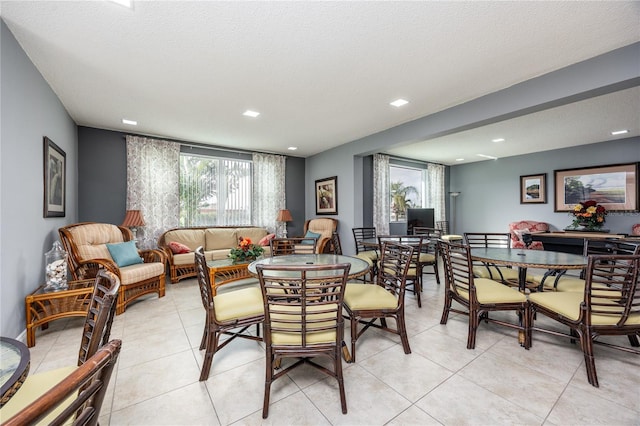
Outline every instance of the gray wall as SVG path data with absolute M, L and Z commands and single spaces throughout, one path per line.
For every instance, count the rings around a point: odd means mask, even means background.
M 123 221 L 126 208 L 126 187 L 127 175 L 125 134 L 121 132 L 84 127 L 78 127 L 78 140 L 79 172 L 80 180 L 78 198 L 79 221 L 93 221 L 119 224 Z M 287 206 L 291 211 L 294 221 L 288 224 L 289 235 L 302 235 L 304 220 L 304 159 L 296 157 L 287 157 L 286 166 L 286 192 Z M 204 149 L 198 151 L 225 156 L 225 152 L 218 152 L 214 149 Z
M 506 158 L 451 167 L 451 189 L 462 193 L 456 199 L 456 233 L 469 232 L 505 232 L 509 222 L 531 219 L 549 223 L 554 230 L 561 230 L 570 225 L 571 219 L 566 212 L 554 212 L 555 187 L 554 182 L 554 170 L 578 168 L 605 165 L 640 162 L 640 137 L 626 139 Z M 547 204 L 520 204 L 519 176 L 546 173 L 547 187 Z M 606 227 L 613 233 L 630 233 L 632 224 L 640 223 L 640 213 L 634 212 L 620 213 L 611 211 L 606 218 Z
M 4 23 L 1 21 L 0 98 L 1 107 L 0 159 L 0 336 L 17 337 L 25 331 L 25 318 L 24 297 L 44 282 L 44 253 L 50 250 L 53 242 L 58 239 L 57 228 L 77 221 L 77 138 L 76 127 L 53 91 L 26 55 Z M 66 153 L 66 218 L 43 218 L 43 136 L 48 137 Z

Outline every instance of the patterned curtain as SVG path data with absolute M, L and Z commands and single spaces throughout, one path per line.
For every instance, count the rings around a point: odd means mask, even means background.
M 271 232 L 275 232 L 277 214 L 279 210 L 286 208 L 285 187 L 285 174 L 286 156 L 254 153 L 252 157 L 253 165 L 252 217 L 252 224 L 255 226 L 265 227 Z
M 160 234 L 169 229 L 179 226 L 179 181 L 180 147 L 178 143 L 143 137 L 126 135 L 127 151 L 127 209 L 141 209 L 146 225 L 137 231 L 138 248 L 155 248 Z
M 429 163 L 427 171 L 428 175 L 428 183 L 427 206 L 434 208 L 434 214 L 435 222 L 444 221 L 446 220 L 445 202 L 445 189 L 444 187 L 445 165 Z
M 389 156 L 381 154 L 374 154 L 373 163 L 373 178 L 374 182 L 373 201 L 374 205 L 373 214 L 373 219 L 375 228 L 378 235 L 385 235 L 389 234 L 390 211 L 389 172 Z

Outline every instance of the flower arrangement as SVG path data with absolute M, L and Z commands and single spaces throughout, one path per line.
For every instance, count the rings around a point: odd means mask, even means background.
M 253 244 L 250 238 L 246 238 L 240 237 L 238 247 L 231 249 L 228 257 L 232 259 L 234 263 L 235 262 L 251 261 L 256 259 L 259 256 L 263 254 L 264 248 L 259 245 Z
M 597 202 L 593 200 L 588 200 L 583 202 L 578 203 L 570 213 L 570 216 L 573 216 L 573 220 L 571 227 L 575 229 L 582 227 L 587 230 L 598 230 L 605 224 L 605 217 L 607 214 L 606 208 L 601 205 L 597 204 Z

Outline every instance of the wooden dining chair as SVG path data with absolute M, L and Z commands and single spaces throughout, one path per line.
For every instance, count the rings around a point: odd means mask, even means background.
M 502 282 L 504 284 L 517 287 L 519 286 L 519 280 L 518 271 L 508 266 L 499 266 L 488 263 L 476 263 L 473 268 L 474 277 L 482 278 L 486 278 Z M 464 233 L 464 242 L 471 248 L 510 248 L 510 233 L 505 233 Z M 529 287 L 537 287 L 531 276 L 527 276 L 527 282 L 533 284 Z
M 121 348 L 121 340 L 116 339 L 109 342 L 101 347 L 80 366 L 70 371 L 44 393 L 10 417 L 2 410 L 3 426 L 19 426 L 39 424 L 46 424 L 56 426 L 71 424 L 92 426 L 97 425 L 103 403 L 113 370 Z
M 555 330 L 536 327 L 532 327 L 532 330 L 574 339 L 579 336 L 581 350 L 584 354 L 588 382 L 595 387 L 599 387 L 595 363 L 593 344 L 598 343 L 613 348 L 640 355 L 640 274 L 640 255 L 590 255 L 586 269 L 584 288 L 583 292 L 539 292 L 531 294 L 529 298 L 531 304 L 530 321 L 532 325 L 536 314 L 542 314 L 568 327 L 572 332 L 568 334 Z M 598 342 L 596 338 L 607 335 L 627 336 L 632 347 L 624 346 L 608 342 Z
M 344 301 L 346 314 L 350 321 L 351 339 L 351 347 L 350 362 L 356 362 L 356 343 L 366 330 L 372 327 L 395 334 L 400 336 L 405 355 L 411 353 L 405 322 L 405 295 L 407 274 L 411 266 L 414 248 L 410 246 L 389 241 L 382 244 L 382 255 L 377 277 L 374 284 L 358 283 L 351 282 L 347 284 Z M 388 327 L 387 318 L 394 318 L 395 328 Z M 358 330 L 359 325 L 363 325 L 362 329 Z M 376 320 L 380 320 L 380 324 L 376 324 Z
M 261 292 L 257 287 L 243 287 L 215 295 L 205 257 L 203 247 L 201 246 L 195 250 L 196 269 L 202 304 L 205 310 L 205 322 L 203 334 L 199 350 L 206 350 L 199 380 L 203 381 L 208 379 L 214 355 L 237 337 L 258 341 L 262 341 L 260 334 L 260 325 L 264 319 L 264 309 Z M 252 325 L 256 325 L 256 336 L 246 333 Z M 231 336 L 220 344 L 220 338 L 223 335 Z
M 377 274 L 377 271 L 379 259 L 379 247 L 375 246 L 372 249 L 372 246 L 363 242 L 366 240 L 372 240 L 377 242 L 377 233 L 375 227 L 357 227 L 352 229 L 352 233 L 354 237 L 356 256 L 367 262 L 370 266 L 369 280 L 366 276 L 362 277 L 363 281 L 367 281 L 372 282 Z
M 336 379 L 338 383 L 342 413 L 347 414 L 347 407 L 342 368 L 342 349 L 344 337 L 344 320 L 342 314 L 345 287 L 350 267 L 350 263 L 327 265 L 301 265 L 297 266 L 275 265 L 257 265 L 257 271 L 263 296 L 265 317 L 264 328 L 264 339 L 266 347 L 266 372 L 263 408 L 263 418 L 268 418 L 271 384 L 276 380 L 302 364 L 307 364 Z M 328 368 L 315 362 L 316 357 L 323 357 L 331 362 L 333 368 Z M 282 359 L 295 358 L 293 363 L 283 367 Z
M 474 349 L 476 342 L 476 333 L 481 321 L 488 321 L 519 330 L 519 341 L 526 348 L 530 347 L 529 320 L 529 304 L 526 296 L 517 290 L 504 285 L 500 282 L 487 278 L 480 278 L 474 276 L 469 246 L 442 241 L 438 241 L 438 249 L 444 262 L 445 280 L 446 284 L 444 306 L 440 323 L 444 325 L 448 322 L 449 312 L 462 313 L 469 317 L 467 344 L 467 349 Z M 517 311 L 521 323 L 516 324 L 488 317 L 491 311 Z M 463 306 L 466 310 L 454 308 L 453 300 Z
M 423 264 L 420 261 L 420 256 L 426 243 L 428 242 L 428 237 L 421 235 L 387 235 L 383 236 L 378 236 L 379 244 L 382 248 L 383 243 L 389 241 L 397 242 L 397 243 L 411 246 L 413 249 L 412 255 L 408 271 L 406 277 L 406 285 L 408 290 L 410 289 L 416 298 L 418 307 L 421 307 L 422 279 L 422 268 Z
M 424 268 L 428 266 L 433 268 L 432 274 L 435 275 L 436 282 L 439 286 L 440 283 L 437 248 L 437 242 L 442 236 L 442 231 L 436 228 L 422 227 L 414 227 L 413 230 L 414 235 L 420 235 L 425 237 L 419 257 L 420 266 L 423 274 L 425 273 Z
M 275 238 L 270 241 L 270 248 L 271 256 L 291 255 L 300 254 L 316 254 L 317 238 L 297 237 L 289 237 L 287 238 Z
M 0 418 L 8 419 L 44 395 L 56 384 L 60 382 L 80 366 L 84 364 L 104 345 L 109 341 L 112 322 L 116 312 L 116 303 L 120 282 L 116 274 L 102 269 L 97 271 L 94 286 L 94 290 L 88 306 L 81 337 L 78 359 L 76 365 L 63 367 L 41 373 L 29 375 L 19 389 L 0 410 Z M 46 417 L 47 423 L 65 409 L 66 405 L 62 404 L 53 412 Z

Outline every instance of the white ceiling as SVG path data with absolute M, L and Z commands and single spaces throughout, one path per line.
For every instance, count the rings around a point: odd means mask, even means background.
M 391 2 L 294 2 L 134 1 L 133 10 L 105 1 L 2 1 L 0 12 L 7 25 L 78 125 L 158 136 L 225 147 L 289 154 L 304 157 L 445 109 L 612 50 L 640 41 L 640 1 L 596 2 L 568 1 L 550 2 L 437 2 L 433 1 Z M 397 155 L 450 164 L 462 156 L 466 162 L 482 160 L 477 153 L 502 157 L 611 139 L 609 131 L 622 127 L 631 130 L 625 137 L 640 135 L 640 91 L 635 88 L 413 145 L 388 150 Z M 401 97 L 411 102 L 402 108 L 390 107 L 389 102 Z M 241 114 L 248 108 L 262 113 L 254 120 Z M 122 125 L 122 118 L 138 120 L 138 127 Z M 500 144 L 489 142 L 499 135 L 507 140 Z M 298 146 L 298 151 L 287 151 L 288 146 Z

